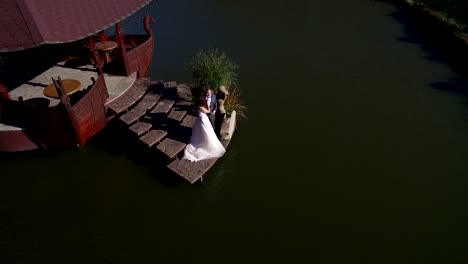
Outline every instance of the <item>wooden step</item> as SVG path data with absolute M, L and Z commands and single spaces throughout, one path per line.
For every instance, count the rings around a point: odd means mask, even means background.
M 190 101 L 182 100 L 180 101 L 179 101 L 174 105 L 179 106 L 190 106 L 194 104 Z
M 152 125 L 150 123 L 142 122 L 138 122 L 136 123 L 130 127 L 130 131 L 131 131 L 137 135 L 137 136 L 141 136 L 143 134 L 147 132 L 151 129 Z
M 150 113 L 153 114 L 160 114 L 162 113 L 167 114 L 171 109 L 175 102 L 173 101 L 175 100 L 166 99 L 162 99 L 164 100 L 159 101 L 156 106 Z
M 168 82 L 164 82 L 164 86 L 166 89 L 173 88 L 177 88 L 177 83 L 174 81 L 170 81 Z
M 147 91 L 150 84 L 148 80 L 142 79 L 137 79 L 132 87 L 134 89 L 132 89 L 125 95 L 132 98 L 136 101 L 143 97 L 146 92 Z
M 157 93 L 149 92 L 149 93 L 145 95 L 145 96 L 141 101 L 140 103 L 135 106 L 132 110 L 136 111 L 136 112 L 144 114 L 147 111 L 152 109 L 158 102 L 162 95 Z
M 192 102 L 188 101 L 179 101 L 175 103 L 174 108 L 181 110 L 183 110 L 187 112 L 188 113 L 193 113 L 194 111 L 194 107 Z
M 119 119 L 127 125 L 130 125 L 135 122 L 142 116 L 145 114 L 143 113 L 139 113 L 135 111 L 130 111 L 119 117 Z
M 172 109 L 166 118 L 174 120 L 178 122 L 179 122 L 185 117 L 186 113 L 186 111 L 180 109 L 174 108 L 172 108 Z
M 176 157 L 178 153 L 182 151 L 185 148 L 186 144 L 182 142 L 169 138 L 165 138 L 160 144 L 155 147 L 171 159 Z
M 174 172 L 191 183 L 192 184 L 201 179 L 204 174 L 214 165 L 217 160 L 217 157 L 212 159 L 201 160 L 196 162 L 192 162 L 188 160 L 184 160 L 178 159 L 171 162 L 167 167 Z
M 124 95 L 122 95 L 122 96 L 116 99 L 107 105 L 109 109 L 110 109 L 117 114 L 121 113 L 128 110 L 129 107 L 134 103 L 134 99 L 129 97 L 127 97 Z
M 192 115 L 186 115 L 184 119 L 182 121 L 180 125 L 184 127 L 191 128 L 192 128 L 194 124 L 197 117 Z
M 188 160 L 177 159 L 172 161 L 167 167 L 169 169 L 180 176 L 188 181 L 192 184 L 199 180 L 203 181 L 203 176 L 216 162 L 219 158 L 214 158 L 212 159 L 208 159 L 195 162 L 191 162 Z M 230 140 L 221 140 L 221 142 L 226 149 L 229 144 Z
M 150 130 L 147 134 L 143 135 L 139 140 L 145 144 L 149 147 L 150 147 L 159 142 L 167 135 L 167 132 L 163 130 Z
M 140 102 L 133 108 L 128 112 L 120 117 L 119 119 L 125 123 L 127 125 L 129 125 L 135 122 L 141 117 L 149 110 L 155 106 L 159 100 L 162 94 L 151 91 L 150 92 L 146 94 Z
M 106 106 L 117 114 L 121 113 L 128 110 L 131 106 L 135 104 L 146 92 L 148 88 L 149 83 L 147 80 L 138 79 L 134 83 L 124 94 L 115 99 Z

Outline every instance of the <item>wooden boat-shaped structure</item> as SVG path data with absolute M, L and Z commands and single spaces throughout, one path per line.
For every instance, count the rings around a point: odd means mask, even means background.
M 0 40 L 0 152 L 14 152 L 38 149 L 57 149 L 81 146 L 90 138 L 106 126 L 108 122 L 121 112 L 125 111 L 146 92 L 144 85 L 136 80 L 147 76 L 153 55 L 154 41 L 150 23 L 154 21 L 148 16 L 144 17 L 145 35 L 123 35 L 120 22 L 151 2 L 147 0 L 101 1 L 91 1 L 85 6 L 78 6 L 80 1 L 65 0 L 59 1 L 44 1 L 39 4 L 32 0 L 9 1 L 0 8 L 3 14 L 11 14 L 11 19 L 3 19 L 0 26 L 5 32 Z M 65 79 L 77 80 L 81 88 L 68 95 Z M 43 89 L 52 84 L 57 98 L 46 97 Z M 115 25 L 115 34 L 107 35 L 103 32 L 111 25 Z M 102 48 L 103 43 L 114 44 L 114 47 Z

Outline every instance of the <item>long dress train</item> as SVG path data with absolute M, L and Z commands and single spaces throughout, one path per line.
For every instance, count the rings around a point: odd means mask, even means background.
M 206 159 L 214 158 L 218 158 L 224 155 L 226 151 L 224 147 L 216 135 L 214 130 L 208 117 L 205 113 L 200 112 L 192 128 L 192 133 L 190 143 L 185 147 L 183 159 L 189 160 L 193 162 Z

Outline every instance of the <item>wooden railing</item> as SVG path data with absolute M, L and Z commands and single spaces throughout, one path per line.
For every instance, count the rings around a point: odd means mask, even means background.
M 74 117 L 70 118 L 75 118 L 79 129 L 75 132 L 77 135 L 79 140 L 79 144 L 82 145 L 90 138 L 99 131 L 106 125 L 106 110 L 105 103 L 108 97 L 109 97 L 105 81 L 103 75 L 99 75 L 97 79 L 92 86 L 80 100 L 75 104 L 72 107 Z
M 98 37 L 100 41 L 112 40 L 118 43 L 118 48 L 113 51 L 122 62 L 121 66 L 125 75 L 129 76 L 134 73 L 138 73 L 137 76 L 139 78 L 146 77 L 150 66 L 153 55 L 154 43 L 153 34 L 150 26 L 155 20 L 148 16 L 144 17 L 144 27 L 147 35 L 136 36 L 130 35 L 123 35 L 121 28 L 120 23 L 116 23 L 116 35 L 112 36 L 108 36 L 101 32 L 99 33 Z

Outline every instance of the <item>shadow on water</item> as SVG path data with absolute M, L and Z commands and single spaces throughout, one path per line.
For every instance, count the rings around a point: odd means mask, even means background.
M 398 38 L 398 40 L 407 43 L 417 45 L 426 53 L 426 58 L 431 61 L 448 65 L 458 76 L 447 80 L 430 83 L 430 86 L 438 90 L 467 96 L 468 80 L 468 68 L 466 67 L 468 59 L 468 47 L 461 44 L 451 36 L 449 27 L 440 24 L 432 18 L 413 10 L 401 1 L 389 0 L 373 0 L 377 2 L 390 4 L 394 5 L 397 9 L 387 15 L 404 26 L 405 36 Z
M 124 156 L 130 161 L 147 168 L 151 175 L 158 179 L 164 184 L 170 187 L 175 187 L 185 183 L 183 179 L 171 172 L 166 166 L 169 162 L 169 159 L 158 152 L 154 146 L 149 148 L 138 140 L 138 138 L 134 135 L 122 124 L 114 120 L 104 129 L 88 141 L 88 145 L 101 149 L 113 156 Z

